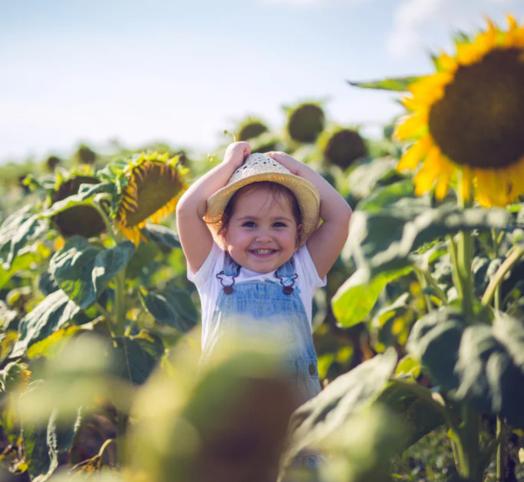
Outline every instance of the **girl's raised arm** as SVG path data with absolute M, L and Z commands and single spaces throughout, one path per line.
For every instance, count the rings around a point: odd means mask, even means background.
M 251 152 L 249 144 L 245 142 L 236 142 L 229 145 L 226 150 L 223 162 L 216 166 L 195 182 L 190 187 L 183 195 L 177 204 L 176 217 L 178 232 L 183 251 L 190 269 L 193 273 L 197 272 L 204 262 L 212 247 L 213 239 L 210 231 L 203 218 L 206 211 L 207 199 L 219 189 L 224 187 L 233 173 Z
M 350 207 L 344 199 L 323 177 L 308 166 L 282 152 L 271 152 L 267 154 L 295 174 L 308 180 L 318 189 L 320 196 L 320 216 L 324 222 L 307 240 L 307 248 L 315 264 L 318 273 L 321 278 L 326 275 L 335 262 L 346 241 L 349 231 L 349 223 L 352 211 Z

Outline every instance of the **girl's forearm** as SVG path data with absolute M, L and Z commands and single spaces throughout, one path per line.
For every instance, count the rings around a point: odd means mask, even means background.
M 177 208 L 178 215 L 188 214 L 189 215 L 196 214 L 201 220 L 205 213 L 207 205 L 207 201 L 211 195 L 226 185 L 229 179 L 236 169 L 242 164 L 244 160 L 251 152 L 250 145 L 246 142 L 236 142 L 229 145 L 226 149 L 223 162 L 212 169 L 203 176 L 194 182 L 181 198 L 178 203 Z
M 192 210 L 201 218 L 204 216 L 207 205 L 207 201 L 212 194 L 226 185 L 229 179 L 237 167 L 231 163 L 223 162 L 213 168 L 193 183 L 181 197 L 177 205 L 177 211 Z

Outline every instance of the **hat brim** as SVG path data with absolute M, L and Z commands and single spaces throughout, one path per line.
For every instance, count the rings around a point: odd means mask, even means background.
M 232 196 L 241 188 L 250 184 L 267 181 L 278 183 L 291 190 L 296 198 L 301 212 L 302 220 L 302 226 L 300 238 L 300 244 L 303 245 L 310 235 L 315 231 L 319 224 L 319 214 L 320 202 L 318 190 L 311 182 L 294 174 L 267 172 L 249 176 L 227 185 L 212 195 L 207 202 L 207 208 L 204 220 L 212 225 L 220 222 L 222 218 L 223 212 Z

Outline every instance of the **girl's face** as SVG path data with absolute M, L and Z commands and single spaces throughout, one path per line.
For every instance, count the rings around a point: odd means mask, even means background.
M 291 258 L 297 248 L 298 232 L 299 228 L 294 217 L 290 201 L 283 195 L 276 195 L 263 188 L 257 188 L 239 194 L 230 220 L 222 235 L 227 250 L 230 255 L 240 266 L 259 273 L 267 273 L 275 270 Z

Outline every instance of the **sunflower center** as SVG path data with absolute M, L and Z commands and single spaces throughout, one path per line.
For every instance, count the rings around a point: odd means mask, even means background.
M 429 119 L 429 131 L 443 153 L 457 164 L 478 168 L 491 169 L 503 168 L 518 162 L 524 155 L 524 50 L 516 48 L 493 50 L 475 64 L 459 67 L 452 81 L 446 86 L 443 97 L 430 108 Z

